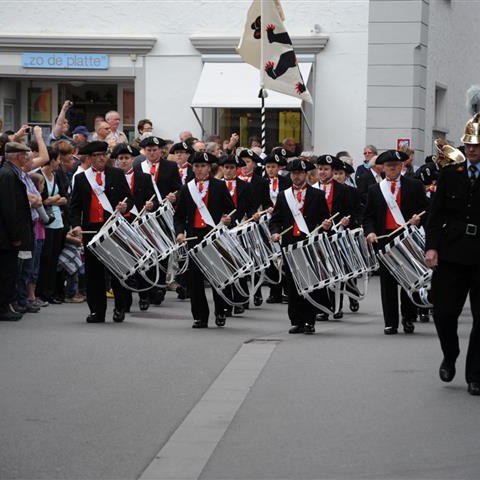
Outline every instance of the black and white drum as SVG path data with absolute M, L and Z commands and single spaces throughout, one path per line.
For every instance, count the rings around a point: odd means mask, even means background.
M 415 226 L 409 226 L 382 249 L 377 253 L 380 260 L 389 271 L 399 284 L 407 293 L 415 305 L 425 308 L 432 308 L 429 295 L 433 270 L 427 266 L 424 259 L 425 241 L 421 231 Z
M 158 280 L 158 267 L 157 254 L 155 250 L 144 237 L 136 230 L 119 214 L 114 214 L 103 226 L 87 245 L 89 249 L 119 280 L 127 289 L 136 290 L 132 285 L 135 275 L 139 274 L 148 282 L 153 286 Z M 157 272 L 157 278 L 154 282 L 146 274 L 154 268 Z

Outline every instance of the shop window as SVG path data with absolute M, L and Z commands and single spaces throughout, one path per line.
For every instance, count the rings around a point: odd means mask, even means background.
M 134 88 L 123 88 L 123 129 L 129 140 L 132 141 L 135 137 L 135 105 Z
M 260 109 L 217 108 L 216 111 L 216 120 L 218 133 L 222 139 L 228 139 L 233 132 L 239 133 L 240 138 L 239 146 L 248 146 L 248 139 L 253 136 L 261 138 L 261 113 Z M 301 143 L 302 122 L 300 109 L 290 110 L 266 109 L 266 141 L 268 150 L 278 145 L 287 137 L 294 138 L 297 143 Z

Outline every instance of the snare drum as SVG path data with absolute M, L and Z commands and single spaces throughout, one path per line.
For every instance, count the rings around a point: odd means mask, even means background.
M 255 264 L 242 246 L 234 234 L 231 233 L 226 227 L 222 226 L 204 238 L 201 242 L 194 246 L 189 251 L 189 255 L 194 261 L 212 286 L 219 293 L 227 287 L 234 284 L 238 286 L 238 280 L 242 277 L 250 273 Z
M 122 215 L 114 215 L 100 230 L 92 239 L 87 246 L 90 250 L 119 280 L 125 287 L 131 289 L 128 283 L 138 273 L 144 277 L 147 281 L 151 282 L 147 276 L 147 272 L 151 269 L 156 267 L 157 263 L 157 255 L 154 249 L 139 232 L 132 227 Z
M 270 258 L 261 235 L 259 225 L 255 222 L 250 222 L 234 228 L 229 231 L 236 237 L 243 248 L 249 255 L 253 262 L 253 273 L 259 273 L 264 271 L 270 266 Z
M 426 265 L 424 258 L 425 241 L 417 226 L 410 226 L 378 252 L 378 256 L 380 260 L 410 297 L 415 305 L 428 308 L 432 307 L 429 297 L 429 292 L 433 270 Z

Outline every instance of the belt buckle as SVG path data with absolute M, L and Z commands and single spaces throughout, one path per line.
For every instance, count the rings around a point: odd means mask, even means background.
M 476 236 L 477 234 L 478 229 L 477 225 L 471 224 L 467 224 L 465 234 L 471 236 Z

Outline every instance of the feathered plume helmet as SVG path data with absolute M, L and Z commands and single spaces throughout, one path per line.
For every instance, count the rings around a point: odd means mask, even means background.
M 466 99 L 466 106 L 468 111 L 471 116 L 474 116 L 475 114 L 480 112 L 480 85 L 473 85 L 467 90 Z

